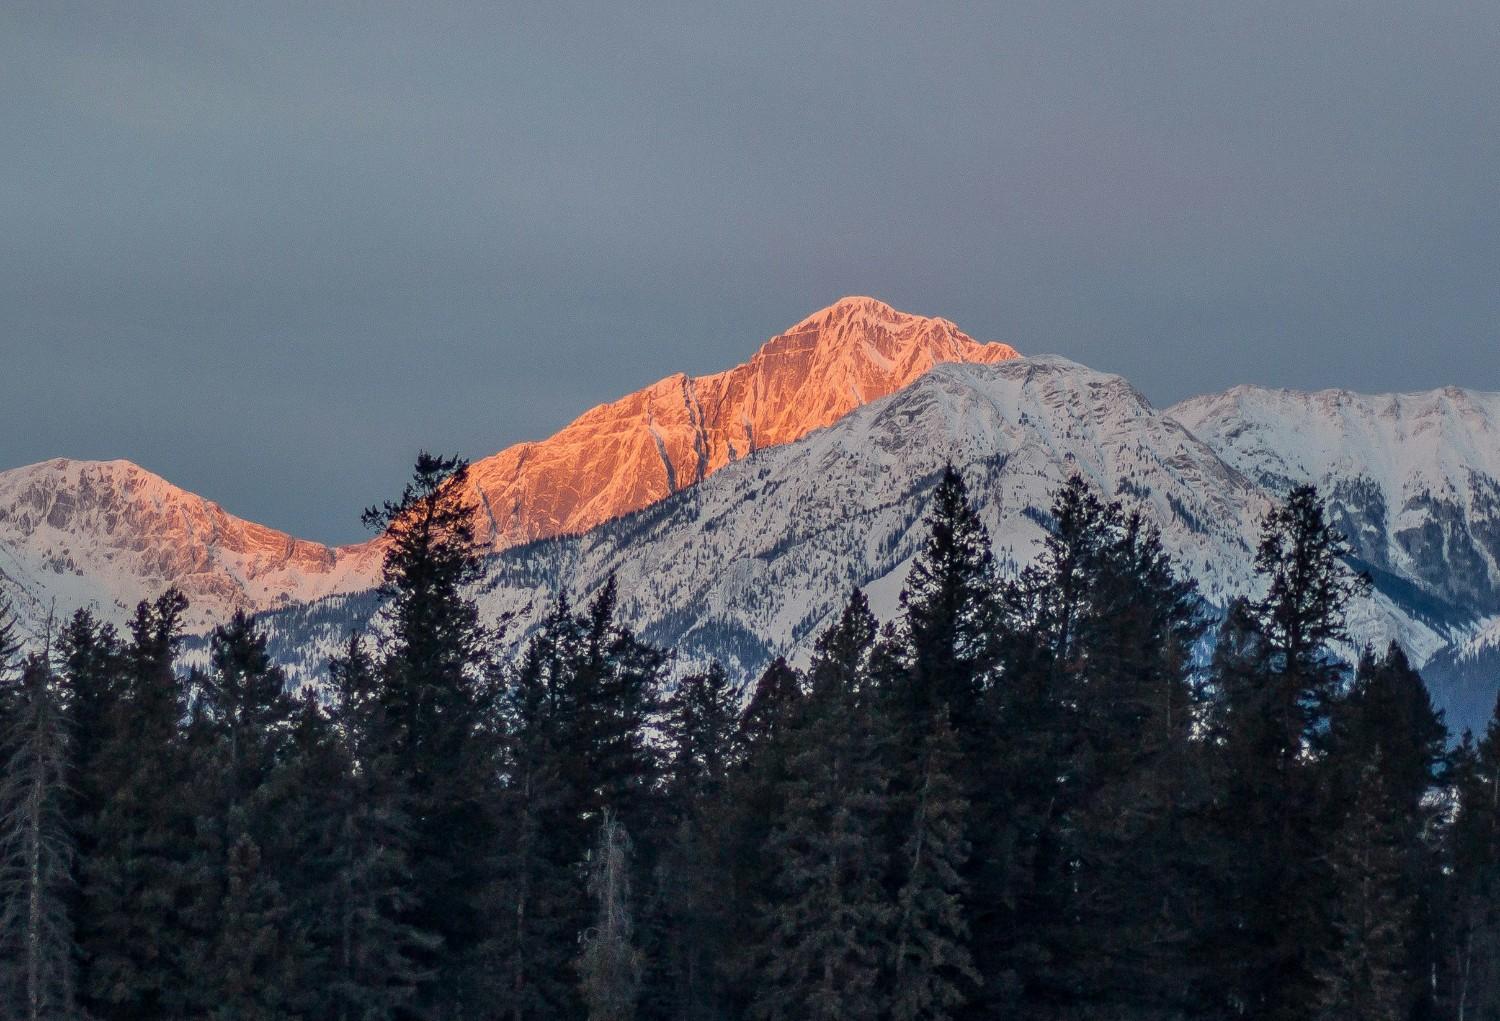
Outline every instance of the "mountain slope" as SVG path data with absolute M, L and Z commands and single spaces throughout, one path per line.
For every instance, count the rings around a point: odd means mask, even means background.
M 1330 502 L 1333 519 L 1346 533 L 1378 582 L 1393 590 L 1404 585 L 1414 609 L 1455 624 L 1500 612 L 1500 394 L 1450 388 L 1422 393 L 1369 396 L 1338 390 L 1307 392 L 1238 387 L 1224 393 L 1191 399 L 1167 410 L 1229 463 L 1275 493 L 1295 483 L 1315 483 Z
M 975 342 L 947 320 L 910 315 L 868 297 L 849 297 L 819 311 L 766 343 L 748 362 L 727 371 L 699 378 L 676 374 L 617 401 L 591 409 L 549 439 L 516 445 L 473 464 L 470 475 L 483 508 L 480 535 L 500 548 L 544 537 L 580 532 L 619 515 L 637 510 L 683 489 L 755 451 L 791 442 L 838 420 L 857 407 L 901 389 L 940 362 L 990 363 L 1019 357 L 1007 344 Z
M 185 491 L 128 461 L 93 462 L 58 459 L 0 473 L 0 587 L 22 616 L 28 630 L 35 634 L 52 611 L 64 616 L 81 607 L 90 607 L 108 619 L 121 620 L 141 598 L 152 598 L 172 584 L 182 589 L 191 601 L 188 624 L 195 627 L 221 622 L 237 607 L 264 609 L 337 591 L 368 587 L 378 565 L 363 548 L 330 549 L 230 515 L 215 503 Z

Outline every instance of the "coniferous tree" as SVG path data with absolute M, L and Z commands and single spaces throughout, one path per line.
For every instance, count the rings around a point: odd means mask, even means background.
M 1423 681 L 1394 642 L 1382 657 L 1364 654 L 1351 688 L 1333 707 L 1325 768 L 1330 810 L 1322 824 L 1331 828 L 1328 867 L 1336 891 L 1331 914 L 1337 936 L 1333 959 L 1318 971 L 1324 994 L 1341 983 L 1361 985 L 1367 1010 L 1405 1015 L 1430 1008 L 1432 977 L 1440 971 L 1438 899 L 1439 850 L 1435 837 L 1442 825 L 1436 793 L 1449 735 Z M 1389 900 L 1386 911 L 1371 910 L 1371 897 Z M 1389 990 L 1374 1000 L 1377 985 Z M 1379 915 L 1377 928 L 1368 920 Z
M 1052 936 L 1055 970 L 1085 1016 L 1104 1009 L 1158 1017 L 1199 1011 L 1193 996 L 1197 950 L 1190 938 L 1191 917 L 1203 895 L 1203 862 L 1183 843 L 1187 825 L 1207 803 L 1208 792 L 1194 784 L 1192 647 L 1202 632 L 1193 584 L 1178 579 L 1155 529 L 1110 503 L 1092 520 L 1083 563 L 1088 595 L 1073 626 L 1073 647 L 1059 696 L 1070 701 L 1076 731 L 1065 746 L 1068 789 L 1059 796 L 1060 914 Z
M 926 745 L 912 812 L 896 862 L 900 885 L 897 897 L 890 969 L 889 1012 L 892 1021 L 943 1021 L 966 1001 L 980 981 L 968 947 L 968 929 L 962 898 L 964 883 L 961 872 L 970 852 L 965 834 L 969 810 L 954 775 L 958 757 L 957 740 L 945 712 L 935 712 Z
M 1005 816 L 1010 807 L 998 777 L 994 751 L 997 739 L 991 691 L 1000 657 L 998 586 L 990 540 L 969 497 L 962 475 L 949 463 L 933 492 L 923 521 L 927 534 L 900 595 L 901 615 L 877 647 L 870 667 L 882 691 L 882 715 L 888 720 L 893 737 L 889 752 L 891 810 L 885 839 L 891 852 L 899 855 L 917 811 L 929 763 L 927 743 L 944 715 L 959 749 L 950 766 L 959 796 L 970 804 L 973 816 L 960 839 L 975 840 L 974 854 L 964 863 L 960 886 L 967 892 L 961 914 L 986 952 L 996 951 L 1003 941 L 996 909 L 1002 896 L 1009 855 L 1001 839 L 990 839 L 997 831 L 973 821 Z M 981 989 L 975 1008 L 1004 993 Z M 889 893 L 896 895 L 901 879 L 888 876 Z
M 502 1015 L 512 1021 L 581 1016 L 583 1008 L 578 985 L 569 980 L 575 940 L 586 924 L 587 901 L 581 894 L 577 868 L 585 850 L 584 807 L 587 795 L 566 756 L 579 708 L 571 700 L 571 662 L 579 640 L 579 623 L 566 599 L 560 599 L 529 640 L 505 699 L 508 727 L 506 772 L 510 775 L 502 808 L 511 846 L 500 862 L 500 878 L 493 896 L 496 915 L 505 921 L 488 949 Z
M 737 723 L 733 741 L 735 758 L 726 783 L 726 808 L 720 845 L 726 871 L 720 882 L 725 917 L 736 920 L 736 940 L 719 964 L 724 980 L 728 1016 L 745 1017 L 759 991 L 760 971 L 773 920 L 763 908 L 782 871 L 782 862 L 772 854 L 771 836 L 778 821 L 782 818 L 796 740 L 806 698 L 801 677 L 780 657 L 772 662 L 757 681 Z
M 1073 883 L 1068 824 L 1082 792 L 1083 709 L 1087 706 L 1085 664 L 1091 605 L 1109 539 L 1109 521 L 1114 509 L 1101 503 L 1076 475 L 1053 498 L 1048 531 L 1036 561 L 999 591 L 1000 612 L 996 639 L 1002 668 L 999 679 L 988 690 L 983 716 L 991 728 L 993 753 L 975 760 L 984 771 L 971 796 L 975 847 L 970 899 L 977 963 L 986 983 L 968 1013 L 973 1016 L 1037 1011 L 1039 1003 L 1065 1002 L 1076 993 L 1077 978 L 1060 970 L 1053 952 L 1068 921 Z
M 650 911 L 660 931 L 652 946 L 658 990 L 647 989 L 646 1005 L 663 1014 L 688 1019 L 723 1017 L 726 1007 L 720 962 L 730 956 L 735 935 L 735 917 L 727 912 L 722 882 L 731 865 L 724 856 L 729 814 L 725 794 L 734 762 L 738 699 L 722 666 L 714 662 L 707 670 L 684 677 L 667 701 L 666 733 L 671 740 L 664 817 L 666 830 L 655 879 L 654 908 Z
M 81 909 L 90 922 L 83 951 L 88 964 L 84 1006 L 96 1017 L 114 1019 L 171 1018 L 186 1012 L 195 989 L 186 977 L 184 953 L 192 938 L 183 910 L 190 899 L 186 867 L 195 844 L 191 809 L 184 799 L 187 759 L 180 724 L 184 717 L 185 690 L 173 667 L 187 599 L 171 589 L 152 604 L 140 603 L 130 625 L 131 639 L 123 652 L 122 692 L 107 742 L 99 755 L 97 789 L 107 792 L 93 831 L 94 851 L 83 863 Z
M 309 955 L 299 921 L 285 909 L 275 871 L 291 873 L 293 861 L 264 860 L 275 828 L 286 822 L 273 816 L 271 780 L 285 763 L 295 705 L 285 691 L 285 675 L 270 662 L 265 639 L 248 615 L 237 611 L 228 624 L 215 628 L 210 639 L 210 671 L 195 678 L 196 696 L 188 727 L 189 789 L 195 815 L 195 846 L 188 866 L 192 889 L 187 916 L 196 932 L 187 950 L 200 1010 L 226 1017 L 274 1017 L 290 1009 L 300 991 L 293 983 L 294 962 Z M 250 924 L 267 931 L 248 933 Z
M 882 973 L 891 958 L 889 943 L 892 910 L 884 885 L 887 866 L 879 833 L 886 809 L 881 743 L 871 703 L 868 662 L 876 627 L 862 592 L 854 592 L 838 619 L 817 641 L 805 714 L 795 738 L 782 809 L 770 841 L 770 852 L 781 868 L 772 902 L 766 961 L 752 1013 L 764 1021 L 873 1017 L 880 1011 Z
M 1410 1017 L 1419 991 L 1410 968 L 1417 905 L 1404 859 L 1411 853 L 1400 803 L 1389 788 L 1384 757 L 1377 746 L 1374 756 L 1364 764 L 1354 785 L 1353 798 L 1330 845 L 1329 864 L 1336 885 L 1332 908 L 1333 944 L 1326 959 L 1316 964 L 1316 1017 L 1330 1021 L 1394 1021 Z
M 0 1005 L 4 1016 L 26 1021 L 72 1021 L 76 1016 L 76 962 L 78 953 L 69 909 L 75 846 L 68 820 L 69 734 L 59 686 L 45 657 L 28 658 L 18 686 L 9 699 L 0 732 Z M 9 654 L 4 620 L 0 618 L 0 661 Z
M 1316 995 L 1316 957 L 1332 940 L 1333 893 L 1329 874 L 1325 752 L 1332 732 L 1329 715 L 1348 671 L 1332 647 L 1347 638 L 1344 613 L 1349 599 L 1368 588 L 1368 580 L 1347 567 L 1348 546 L 1342 535 L 1327 523 L 1316 490 L 1302 485 L 1266 518 L 1257 554 L 1256 569 L 1267 589 L 1263 598 L 1234 611 L 1233 625 L 1247 634 L 1228 643 L 1242 655 L 1221 657 L 1222 673 L 1214 678 L 1222 700 L 1226 787 L 1221 794 L 1221 831 L 1233 851 L 1223 856 L 1227 870 L 1218 886 L 1228 894 L 1228 919 L 1219 953 L 1227 968 L 1221 979 L 1234 1009 L 1272 1019 L 1301 1018 Z
M 580 936 L 581 953 L 577 962 L 581 988 L 589 1021 L 630 1021 L 635 1015 L 643 965 L 641 955 L 633 942 L 633 906 L 631 901 L 630 862 L 631 840 L 623 827 L 607 808 L 602 814 L 598 843 L 589 861 L 588 890 L 596 905 L 594 924 Z
M 751 696 L 739 717 L 734 738 L 737 755 L 747 766 L 753 764 L 763 751 L 767 751 L 789 731 L 797 718 L 798 708 L 804 694 L 800 678 L 783 657 L 777 657 L 766 669 L 751 690 Z
M 437 940 L 406 921 L 416 897 L 405 852 L 411 845 L 410 821 L 394 791 L 393 769 L 382 753 L 378 668 L 358 633 L 329 664 L 329 705 L 327 713 L 310 694 L 300 703 L 285 764 L 274 777 L 269 802 L 285 825 L 278 831 L 277 846 L 300 863 L 287 890 L 292 910 L 306 930 L 317 977 L 303 1013 L 343 1021 L 387 1021 L 412 1005 L 419 984 L 430 977 L 419 962 L 437 950 Z
M 491 884 L 496 832 L 491 800 L 498 773 L 498 738 L 488 677 L 488 636 L 466 587 L 481 576 L 481 552 L 471 530 L 476 509 L 468 490 L 466 461 L 421 453 L 399 500 L 365 512 L 365 524 L 383 530 L 386 549 L 380 593 L 388 600 L 381 614 L 390 639 L 380 666 L 381 731 L 375 753 L 391 765 L 393 787 L 411 824 L 411 846 L 406 850 L 415 898 L 408 913 L 408 923 L 441 939 L 441 953 L 424 961 L 433 973 L 419 999 L 440 1018 L 475 1011 L 482 986 L 482 947 L 490 934 L 482 899 Z
M 1468 732 L 1449 756 L 1448 778 L 1453 794 L 1452 821 L 1446 834 L 1445 870 L 1448 880 L 1444 906 L 1443 948 L 1438 995 L 1439 1018 L 1460 1020 L 1500 1018 L 1500 697 L 1485 736 L 1477 744 Z
M 591 909 L 581 874 L 607 808 L 625 828 L 655 834 L 660 761 L 645 732 L 658 715 L 663 655 L 616 621 L 617 588 L 612 578 L 580 614 L 561 598 L 532 637 L 505 697 L 509 734 L 506 770 L 511 774 L 502 812 L 513 843 L 497 862 L 501 877 L 492 891 L 508 924 L 490 945 L 491 972 L 505 976 L 504 994 L 512 1017 L 572 1015 L 581 1010 L 577 986 L 566 981 L 571 954 L 565 941 L 587 927 Z M 655 870 L 656 846 L 639 842 L 630 866 L 637 886 Z
M 280 886 L 264 867 L 258 844 L 243 831 L 229 850 L 226 888 L 218 913 L 218 937 L 213 943 L 212 955 L 193 979 L 212 992 L 206 1015 L 217 1021 L 288 1021 L 305 978 L 301 970 L 308 964 L 301 940 L 288 937 L 297 932 Z
M 989 537 L 969 500 L 963 476 L 949 463 L 932 495 L 924 522 L 928 535 L 910 570 L 900 597 L 902 626 L 899 639 L 907 675 L 901 685 L 904 714 L 919 738 L 925 736 L 936 708 L 945 707 L 960 731 L 975 719 L 984 687 L 996 660 L 997 586 Z
M 62 628 L 58 642 L 67 714 L 73 749 L 71 786 L 74 802 L 72 812 L 79 829 L 80 849 L 86 856 L 91 846 L 91 826 L 108 792 L 99 788 L 98 768 L 100 756 L 110 738 L 110 728 L 117 720 L 122 694 L 122 651 L 114 626 L 97 621 L 87 610 L 79 610 Z
M 123 651 L 114 626 L 97 621 L 88 611 L 80 610 L 63 625 L 57 642 L 63 698 L 70 739 L 70 770 L 67 787 L 69 797 L 68 816 L 77 851 L 69 894 L 75 938 L 80 948 L 78 990 L 90 989 L 89 960 L 91 949 L 97 945 L 96 923 L 90 909 L 92 903 L 83 897 L 83 869 L 96 853 L 99 817 L 111 794 L 112 778 L 104 755 L 112 740 L 112 728 L 123 720 L 122 702 L 125 695 Z
M 580 778 L 579 788 L 588 791 L 585 813 L 594 825 L 607 807 L 629 831 L 645 832 L 653 824 L 654 792 L 662 769 L 656 751 L 647 740 L 646 727 L 658 715 L 665 657 L 661 651 L 645 643 L 617 620 L 618 587 L 612 575 L 577 620 L 578 640 L 567 674 L 573 724 L 568 737 Z

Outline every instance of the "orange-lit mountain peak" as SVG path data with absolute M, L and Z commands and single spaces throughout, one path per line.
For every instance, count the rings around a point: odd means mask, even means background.
M 481 533 L 499 547 L 582 530 L 658 501 L 756 450 L 791 442 L 834 422 L 861 405 L 901 389 L 939 362 L 995 362 L 1019 356 L 1009 345 L 976 343 L 948 320 L 911 315 L 870 297 L 845 297 L 767 341 L 746 364 L 701 378 L 676 374 L 611 403 L 594 407 L 548 440 L 517 445 L 473 464 L 470 474 L 482 507 Z

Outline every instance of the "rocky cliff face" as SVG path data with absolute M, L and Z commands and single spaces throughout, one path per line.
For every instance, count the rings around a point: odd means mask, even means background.
M 483 509 L 480 533 L 498 548 L 539 538 L 581 532 L 611 518 L 645 507 L 705 478 L 754 451 L 789 443 L 835 422 L 862 405 L 902 389 L 937 364 L 951 362 L 991 363 L 1019 357 L 1007 344 L 975 342 L 947 320 L 906 314 L 871 298 L 852 297 L 818 312 L 767 342 L 746 364 L 702 378 L 674 375 L 615 402 L 592 409 L 547 440 L 514 446 L 472 465 L 470 474 Z

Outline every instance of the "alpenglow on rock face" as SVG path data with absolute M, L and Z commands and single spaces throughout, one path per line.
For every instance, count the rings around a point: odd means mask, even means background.
M 593 408 L 546 441 L 519 444 L 475 463 L 470 473 L 483 509 L 480 533 L 498 549 L 540 538 L 580 532 L 620 515 L 643 508 L 702 479 L 755 450 L 787 444 L 835 422 L 858 407 L 902 389 L 940 362 L 993 363 L 1018 358 L 1017 351 L 1005 344 L 976 342 L 947 320 L 907 314 L 869 297 L 849 297 L 807 318 L 766 343 L 746 364 L 709 376 L 674 375 L 612 403 Z

